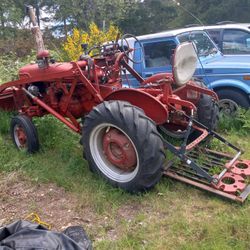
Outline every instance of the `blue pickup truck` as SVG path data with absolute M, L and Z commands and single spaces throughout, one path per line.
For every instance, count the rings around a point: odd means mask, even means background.
M 129 55 L 134 59 L 128 63 L 143 77 L 148 77 L 160 72 L 171 72 L 172 68 L 171 61 L 174 50 L 178 44 L 188 41 L 192 41 L 196 49 L 198 56 L 198 62 L 194 77 L 196 79 L 203 82 L 207 87 L 214 90 L 220 98 L 220 108 L 229 113 L 233 112 L 237 109 L 239 105 L 248 109 L 250 105 L 250 55 L 223 55 L 219 50 L 215 44 L 201 27 L 192 27 L 190 28 L 174 30 L 153 34 L 146 35 L 137 37 L 140 42 L 137 41 L 133 38 L 127 38 L 127 44 L 130 48 L 134 48 L 133 54 Z M 124 74 L 124 85 L 135 88 L 139 87 L 139 83 L 129 74 Z

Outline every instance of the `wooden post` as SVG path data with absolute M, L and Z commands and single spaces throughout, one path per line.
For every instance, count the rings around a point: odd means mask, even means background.
M 42 33 L 37 23 L 36 17 L 35 15 L 35 11 L 33 7 L 32 6 L 28 6 L 28 10 L 31 22 L 33 26 L 32 29 L 32 33 L 34 34 L 36 42 L 37 50 L 38 55 L 41 52 L 45 50 L 44 42 L 43 40 Z

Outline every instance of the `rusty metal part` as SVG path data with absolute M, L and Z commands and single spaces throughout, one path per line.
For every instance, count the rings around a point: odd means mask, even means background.
M 227 193 L 235 194 L 236 196 L 237 192 L 241 192 L 246 188 L 247 184 L 244 183 L 244 178 L 239 175 L 233 173 L 227 172 L 223 175 L 223 176 L 219 181 L 219 183 L 214 187 Z
M 238 196 L 236 195 L 224 192 L 206 184 L 204 184 L 195 180 L 187 178 L 176 173 L 171 171 L 165 171 L 164 174 L 166 176 L 185 183 L 196 187 L 203 190 L 207 191 L 231 200 L 242 203 L 245 201 L 250 193 L 250 185 L 248 185 L 246 189 L 239 195 Z
M 21 125 L 16 125 L 16 126 L 14 130 L 14 134 L 15 132 L 14 136 L 17 141 L 18 139 L 17 143 L 19 144 L 18 146 L 22 148 L 28 146 L 26 145 L 27 143 L 27 137 L 25 132 L 23 128 L 24 127 L 19 126 Z
M 104 153 L 109 161 L 116 166 L 121 169 L 127 171 L 131 171 L 135 169 L 137 160 L 136 153 L 132 144 L 128 137 L 116 128 L 112 128 L 104 135 L 103 140 L 103 147 Z
M 61 121 L 70 128 L 74 131 L 80 133 L 80 127 L 77 127 L 57 112 L 54 110 L 49 106 L 38 98 L 33 95 L 28 91 L 24 88 L 23 87 L 23 91 L 29 96 L 33 99 L 33 101 L 46 110 L 51 114 Z
M 16 107 L 15 106 L 13 90 L 11 89 L 7 89 L 4 93 L 0 94 L 0 107 L 2 110 L 9 111 L 15 110 Z
M 202 133 L 201 134 L 200 136 L 199 136 L 194 140 L 186 146 L 186 150 L 190 150 L 196 146 L 208 136 L 209 134 L 207 130 L 200 128 L 197 126 L 193 125 L 192 127 Z M 177 146 L 176 148 L 178 148 Z
M 235 157 L 230 155 L 203 148 L 196 148 L 186 154 L 189 158 L 193 160 L 199 161 L 200 157 L 202 158 L 201 166 L 203 170 L 207 172 L 212 174 L 215 168 L 221 169 L 221 171 L 225 173 L 221 177 L 216 184 L 210 182 L 200 174 L 194 171 L 189 165 L 182 162 L 177 162 L 172 161 L 171 165 L 167 164 L 164 171 L 164 175 L 194 186 L 199 188 L 216 194 L 223 197 L 243 203 L 246 199 L 250 193 L 250 185 L 247 184 L 247 175 L 242 174 L 236 170 L 235 166 L 241 164 L 245 164 L 240 166 L 244 170 L 249 171 L 250 161 L 244 160 L 235 162 L 232 168 L 228 169 L 227 170 L 226 165 Z M 218 174 L 213 177 L 218 178 Z
M 250 161 L 248 160 L 243 160 L 241 161 L 236 161 L 230 169 L 230 170 L 232 173 L 240 175 L 245 177 L 246 176 L 250 176 Z

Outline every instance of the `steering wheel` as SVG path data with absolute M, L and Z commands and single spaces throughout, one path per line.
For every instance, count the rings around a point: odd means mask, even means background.
M 136 36 L 129 34 L 124 34 L 121 39 L 121 48 L 125 55 L 127 59 L 134 63 L 138 64 L 142 62 L 144 57 L 143 56 L 143 47 L 141 43 Z M 140 56 L 141 54 L 141 59 L 137 61 L 138 60 L 135 60 L 130 56 L 131 52 L 137 50 L 137 49 L 141 50 Z M 139 46 L 138 48 L 131 49 L 129 45 L 128 38 L 132 38 L 136 41 Z
M 87 52 L 88 55 L 90 55 L 90 53 L 94 50 L 99 50 L 99 53 L 93 55 L 90 57 L 104 56 L 112 54 L 116 53 L 115 52 L 115 48 L 118 47 L 118 43 L 115 43 L 114 42 L 110 43 L 101 45 L 96 45 L 90 48 Z

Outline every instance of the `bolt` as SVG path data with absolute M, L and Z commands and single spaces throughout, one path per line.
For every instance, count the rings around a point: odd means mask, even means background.
M 211 181 L 216 185 L 217 185 L 219 181 L 217 178 L 215 178 Z
M 107 127 L 105 132 L 108 133 L 110 129 L 110 126 Z

